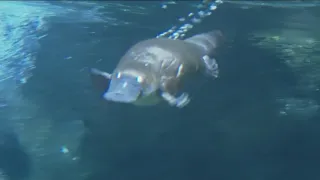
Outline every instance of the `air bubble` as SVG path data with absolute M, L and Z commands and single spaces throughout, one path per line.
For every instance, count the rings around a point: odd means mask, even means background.
M 189 13 L 188 16 L 189 17 L 193 16 L 195 14 L 193 13 Z
M 179 18 L 179 21 L 182 22 L 186 20 L 185 18 Z
M 170 39 L 176 39 L 185 37 L 186 33 L 191 29 L 193 28 L 195 24 L 197 24 L 201 23 L 203 19 L 211 15 L 212 11 L 216 10 L 218 5 L 223 3 L 222 0 L 217 0 L 213 2 L 208 0 L 205 0 L 198 4 L 196 8 L 197 8 L 196 12 L 192 12 L 188 13 L 186 17 L 181 17 L 177 20 L 182 23 L 179 25 L 174 26 L 165 32 L 157 36 L 157 38 L 162 37 L 166 37 Z
M 212 11 L 217 9 L 217 6 L 215 5 L 211 5 L 210 7 L 210 11 L 211 9 Z
M 201 19 L 195 18 L 194 17 L 191 21 L 194 23 L 201 23 Z
M 201 18 L 205 17 L 206 15 L 207 14 L 203 11 L 199 11 L 198 14 Z
M 160 6 L 162 7 L 160 8 L 167 9 L 168 6 L 164 4 L 165 5 Z

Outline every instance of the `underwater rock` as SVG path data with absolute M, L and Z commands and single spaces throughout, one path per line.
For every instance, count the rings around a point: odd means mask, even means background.
M 315 116 L 319 110 L 320 106 L 315 100 L 304 98 L 305 99 L 299 98 L 287 98 L 285 99 L 280 99 L 279 98 L 278 103 L 280 103 L 282 107 L 280 110 L 280 115 L 293 116 L 294 116 L 300 119 L 308 119 Z
M 317 18 L 310 13 L 295 13 L 295 14 L 280 20 L 281 24 L 271 28 L 251 33 L 251 39 L 255 45 L 261 48 L 270 50 L 276 53 L 286 66 L 290 68 L 297 78 L 297 90 L 299 90 L 307 93 L 319 91 L 320 83 L 320 37 L 319 33 L 320 28 L 317 24 Z

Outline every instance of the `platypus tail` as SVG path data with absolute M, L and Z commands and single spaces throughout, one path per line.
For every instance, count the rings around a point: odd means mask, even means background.
M 216 55 L 217 51 L 217 48 L 220 47 L 220 46 L 223 41 L 223 35 L 221 31 L 217 30 L 214 30 L 209 32 L 195 35 L 189 38 L 185 39 L 185 41 L 189 42 L 196 45 L 202 50 L 203 50 L 203 55 L 206 55 L 212 58 Z
M 198 34 L 186 39 L 185 41 L 193 44 L 197 46 L 202 53 L 202 57 L 204 68 L 204 70 L 205 74 L 215 78 L 218 77 L 219 73 L 218 64 L 215 58 L 217 51 L 224 39 L 223 38 L 222 32 L 218 30 L 214 30 L 206 33 Z

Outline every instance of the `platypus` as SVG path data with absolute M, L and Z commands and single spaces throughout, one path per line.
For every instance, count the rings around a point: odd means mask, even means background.
M 219 73 L 218 66 L 216 59 L 217 49 L 222 42 L 223 38 L 221 31 L 215 30 L 205 33 L 198 34 L 184 40 L 177 40 L 165 38 L 153 38 L 141 41 L 134 45 L 125 53 L 112 73 L 105 72 L 98 69 L 92 68 L 90 73 L 93 81 L 97 83 L 103 89 L 102 97 L 106 100 L 121 103 L 127 103 L 137 105 L 155 105 L 165 100 L 169 105 L 181 108 L 185 106 L 190 102 L 190 98 L 187 92 L 180 92 L 183 86 L 183 82 L 188 81 L 189 77 L 196 75 L 196 73 L 202 73 L 217 79 Z

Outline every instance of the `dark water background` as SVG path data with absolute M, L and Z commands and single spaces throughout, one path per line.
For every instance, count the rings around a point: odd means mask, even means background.
M 83 163 L 89 164 L 93 172 L 86 179 L 91 180 L 213 180 L 233 180 L 237 179 L 254 180 L 286 180 L 284 179 L 296 180 L 320 179 L 320 154 L 319 130 L 320 126 L 319 115 L 297 121 L 292 117 L 280 116 L 276 99 L 281 96 L 300 97 L 311 97 L 317 101 L 320 100 L 318 94 L 304 94 L 294 89 L 297 85 L 296 78 L 293 73 L 274 52 L 255 47 L 248 39 L 251 32 L 276 27 L 280 24 L 282 18 L 296 12 L 290 10 L 269 8 L 260 8 L 243 11 L 237 7 L 229 6 L 222 6 L 189 33 L 190 35 L 215 29 L 219 29 L 224 32 L 227 39 L 226 46 L 219 56 L 220 78 L 216 80 L 203 79 L 203 82 L 197 82 L 191 93 L 193 98 L 190 104 L 181 110 L 163 105 L 145 108 L 105 102 L 100 99 L 91 84 L 88 74 L 88 67 L 95 67 L 111 72 L 125 51 L 132 45 L 141 40 L 152 37 L 171 26 L 179 16 L 190 11 L 190 6 L 169 7 L 168 11 L 151 12 L 148 16 L 131 15 L 123 18 L 131 22 L 139 22 L 139 24 L 131 27 L 112 27 L 104 28 L 104 24 L 90 23 L 76 24 L 52 23 L 47 37 L 40 41 L 42 48 L 38 55 L 34 75 L 23 88 L 24 95 L 37 101 L 41 108 L 48 110 L 57 121 L 66 121 L 75 117 L 82 119 L 87 129 L 81 141 L 79 152 Z M 67 53 L 74 57 L 70 60 L 64 58 Z M 95 63 L 99 59 L 103 59 L 100 63 Z M 66 177 L 61 174 L 55 177 Z M 310 8 L 311 12 L 317 10 Z

